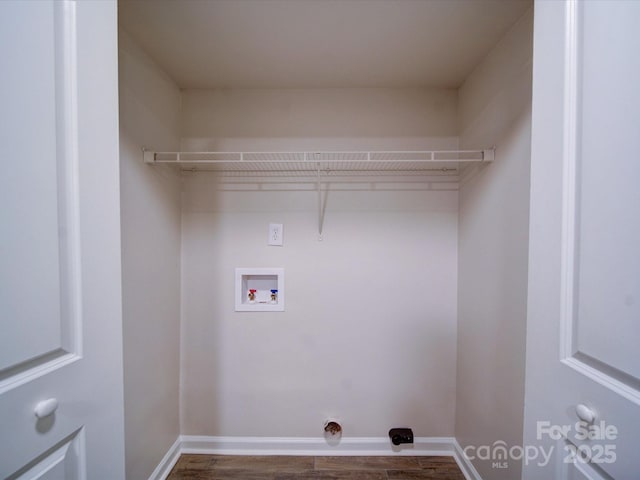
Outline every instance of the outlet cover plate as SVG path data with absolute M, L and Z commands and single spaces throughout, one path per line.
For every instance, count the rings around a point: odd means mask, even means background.
M 268 246 L 283 246 L 283 224 L 270 223 L 269 227 Z

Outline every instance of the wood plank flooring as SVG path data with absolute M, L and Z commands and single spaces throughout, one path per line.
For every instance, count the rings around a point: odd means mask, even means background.
M 208 480 L 238 479 L 247 480 L 421 480 L 425 479 L 438 480 L 464 480 L 464 476 L 453 458 L 444 456 L 422 457 L 396 456 L 367 457 L 293 456 L 235 456 L 182 454 L 169 476 L 167 480 L 181 480 L 185 479 Z

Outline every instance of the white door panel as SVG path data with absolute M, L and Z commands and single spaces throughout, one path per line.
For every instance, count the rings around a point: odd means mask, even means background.
M 562 456 L 558 460 L 563 463 L 559 466 L 561 474 L 560 473 L 559 478 L 570 480 L 611 480 L 610 476 L 600 470 L 595 466 L 587 462 L 583 462 L 579 460 L 568 462 Z
M 0 44 L 7 46 L 22 46 L 3 49 L 3 61 L 12 68 L 3 69 L 3 87 L 0 91 L 1 104 L 7 113 L 0 135 L 5 157 L 4 171 L 0 179 L 0 194 L 3 206 L 0 221 L 4 229 L 0 274 L 3 287 L 0 291 L 0 305 L 3 324 L 0 348 L 0 372 L 5 373 L 37 357 L 42 357 L 61 350 L 62 321 L 61 314 L 61 293 L 60 244 L 58 238 L 59 195 L 58 172 L 70 159 L 58 156 L 56 146 L 59 141 L 56 125 L 56 112 L 69 106 L 56 103 L 57 91 L 62 87 L 55 77 L 56 49 L 62 47 L 59 40 L 67 26 L 52 4 L 44 6 L 34 2 L 15 10 L 16 15 L 1 17 Z M 31 189 L 37 185 L 37 196 Z M 30 88 L 24 88 L 26 78 Z
M 85 469 L 83 464 L 84 454 L 84 435 L 82 429 L 74 433 L 57 444 L 35 460 L 32 464 L 13 475 L 7 480 L 26 480 L 31 479 L 54 480 L 78 480 L 84 478 L 84 473 Z
M 0 2 L 0 47 L 4 73 L 0 76 L 1 122 L 0 137 L 3 148 L 3 172 L 0 179 L 2 237 L 0 251 L 0 478 L 40 478 L 44 479 L 123 478 L 123 431 L 118 164 L 116 4 L 112 1 L 86 2 L 51 0 Z M 36 416 L 36 405 L 51 398 L 51 414 Z
M 554 449 L 554 460 L 545 466 L 525 464 L 523 477 L 529 479 L 564 478 L 637 479 L 640 468 L 637 446 L 640 439 L 640 359 L 637 348 L 639 341 L 640 258 L 636 251 L 640 241 L 640 194 L 635 182 L 640 174 L 638 126 L 640 122 L 640 61 L 636 51 L 639 44 L 640 1 L 569 1 L 536 3 L 534 41 L 534 63 L 529 304 L 525 422 L 525 444 Z M 591 426 L 578 423 L 590 409 L 595 420 Z M 548 426 L 565 428 L 561 439 L 553 438 Z
M 640 376 L 640 362 L 636 354 L 640 331 L 640 258 L 637 252 L 640 241 L 640 218 L 637 207 L 640 203 L 640 188 L 636 187 L 640 174 L 640 136 L 637 131 L 640 118 L 640 96 L 637 89 L 640 84 L 640 56 L 628 52 L 630 43 L 639 42 L 640 38 L 635 32 L 640 15 L 640 5 L 611 2 L 580 3 L 577 13 L 577 31 L 576 140 L 576 206 L 575 277 L 576 310 L 574 314 L 575 330 L 571 350 L 608 366 L 607 373 L 623 381 L 630 375 L 630 382 L 637 387 Z

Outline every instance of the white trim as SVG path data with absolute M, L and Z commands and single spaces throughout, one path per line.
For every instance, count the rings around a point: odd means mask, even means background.
M 55 96 L 57 149 L 56 156 L 58 175 L 59 227 L 61 232 L 59 249 L 60 271 L 62 339 L 61 349 L 82 357 L 83 353 L 82 330 L 82 250 L 80 228 L 79 147 L 78 116 L 77 18 L 75 2 L 67 1 L 56 3 L 55 20 L 56 25 L 55 54 L 56 62 L 55 71 L 56 92 Z
M 636 389 L 622 382 L 599 369 L 575 358 L 562 359 L 562 363 L 595 382 L 634 403 L 640 406 L 640 392 Z
M 455 439 L 448 437 L 415 437 L 413 445 L 393 446 L 388 437 L 360 437 L 342 438 L 339 444 L 334 446 L 329 445 L 323 437 L 224 437 L 202 436 L 182 436 L 182 453 L 199 453 L 241 455 L 311 455 L 315 456 L 328 455 L 343 456 L 358 455 L 362 456 L 373 455 L 377 456 L 390 455 L 446 455 L 453 456 L 455 449 L 453 443 Z
M 577 205 L 576 190 L 578 155 L 578 145 L 577 141 L 578 129 L 578 67 L 579 47 L 578 24 L 578 6 L 576 0 L 571 0 L 566 3 L 565 71 L 564 84 L 564 129 L 562 171 L 562 204 L 561 269 L 560 344 L 560 360 L 571 358 L 575 353 L 575 330 L 576 320 L 575 316 L 576 248 L 576 241 Z
M 475 468 L 472 463 L 467 457 L 464 452 L 462 448 L 456 439 L 453 439 L 454 447 L 455 448 L 453 457 L 464 475 L 466 480 L 482 480 L 481 476 Z
M 451 437 L 415 437 L 412 445 L 393 446 L 388 437 L 360 437 L 342 438 L 339 444 L 334 446 L 329 445 L 323 437 L 229 437 L 180 435 L 149 478 L 149 480 L 165 480 L 181 454 L 265 455 L 334 456 L 452 456 L 467 480 L 481 480 L 479 474 L 467 459 L 455 438 Z
M 149 478 L 149 480 L 165 480 L 177 462 L 182 451 L 182 437 L 178 436 L 176 440 L 164 456 Z

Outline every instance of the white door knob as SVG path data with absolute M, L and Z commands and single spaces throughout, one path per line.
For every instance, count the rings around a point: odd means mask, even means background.
M 576 407 L 576 413 L 579 418 L 586 423 L 591 424 L 595 421 L 596 415 L 595 411 L 583 404 L 578 404 Z
M 48 416 L 55 412 L 58 406 L 58 402 L 56 398 L 52 398 L 39 402 L 36 406 L 34 410 L 35 415 L 39 418 L 43 418 Z

